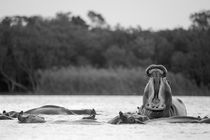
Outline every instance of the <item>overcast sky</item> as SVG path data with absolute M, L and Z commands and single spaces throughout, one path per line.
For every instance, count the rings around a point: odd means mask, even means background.
M 210 0 L 0 0 L 0 17 L 16 15 L 25 15 L 29 16 L 34 15 L 40 15 L 44 17 L 50 17 L 54 16 L 58 12 L 66 12 L 71 11 L 75 15 L 79 15 L 86 19 L 87 11 L 92 10 L 97 12 L 103 15 L 107 22 L 112 26 L 116 25 L 118 23 L 125 27 L 131 26 L 135 27 L 138 25 L 145 29 L 151 28 L 155 30 L 168 28 L 169 29 L 180 27 L 186 28 L 190 26 L 189 14 L 203 10 L 210 10 Z

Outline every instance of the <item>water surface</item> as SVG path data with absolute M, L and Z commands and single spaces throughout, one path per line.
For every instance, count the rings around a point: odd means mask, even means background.
M 122 140 L 135 139 L 147 140 L 152 139 L 160 140 L 164 139 L 179 140 L 191 139 L 189 140 L 210 139 L 210 124 L 176 124 L 160 123 L 141 125 L 142 124 L 115 125 L 107 124 L 106 122 L 117 115 L 119 111 L 128 112 L 136 111 L 136 107 L 142 104 L 142 96 L 21 96 L 0 96 L 0 111 L 6 110 L 9 111 L 13 110 L 18 111 L 25 111 L 29 109 L 51 104 L 56 105 L 63 106 L 70 109 L 90 109 L 95 108 L 100 115 L 97 116 L 98 123 L 92 122 L 84 122 L 80 121 L 83 116 L 81 115 L 43 115 L 48 123 L 40 124 L 21 124 L 16 120 L 0 120 L 0 140 L 22 140 L 26 139 L 29 140 L 44 139 L 56 140 L 60 139 L 64 140 L 77 139 L 118 139 Z M 187 97 L 178 97 L 183 100 L 187 107 L 188 115 L 193 116 L 200 116 L 202 117 L 210 114 L 210 97 Z

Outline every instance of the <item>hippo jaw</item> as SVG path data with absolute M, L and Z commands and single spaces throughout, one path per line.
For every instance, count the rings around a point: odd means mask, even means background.
M 149 116 L 151 118 L 157 118 L 167 116 L 167 115 L 172 104 L 172 96 L 171 89 L 167 81 L 166 76 L 167 71 L 165 67 L 161 65 L 151 65 L 151 66 L 147 68 L 146 72 L 148 77 L 149 77 L 149 80 L 146 86 L 144 91 L 143 102 L 143 107 L 145 111 L 145 115 Z
M 146 109 L 157 112 L 165 110 L 171 108 L 168 106 L 171 106 L 172 102 L 172 97 L 171 90 L 168 84 L 166 79 L 164 78 L 159 78 L 157 83 L 156 79 L 152 78 L 150 78 L 149 82 L 146 87 L 145 90 L 144 94 L 145 94 L 143 101 L 143 104 Z

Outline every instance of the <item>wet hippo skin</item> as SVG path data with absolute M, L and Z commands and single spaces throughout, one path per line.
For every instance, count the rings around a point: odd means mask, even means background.
M 187 113 L 186 108 L 183 102 L 179 99 L 172 97 L 172 91 L 167 79 L 167 71 L 165 67 L 161 65 L 151 65 L 145 70 L 149 80 L 144 90 L 143 99 L 143 104 L 139 109 L 139 114 L 141 114 L 147 116 L 151 119 L 156 118 L 166 117 L 177 116 L 187 116 Z
M 84 115 L 86 114 L 91 115 L 96 114 L 95 110 L 93 109 L 88 109 L 74 110 L 70 110 L 66 108 L 58 106 L 52 105 L 45 105 L 47 106 L 43 106 L 38 108 L 31 109 L 27 111 L 23 112 L 29 114 L 38 114 L 53 115 Z

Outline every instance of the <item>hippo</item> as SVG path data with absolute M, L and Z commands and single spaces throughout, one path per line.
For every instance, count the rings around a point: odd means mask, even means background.
M 12 111 L 6 112 L 4 109 L 3 114 L 5 115 L 12 118 L 17 118 L 19 113 L 15 111 Z
M 22 111 L 18 114 L 18 117 L 19 123 L 45 123 L 46 122 L 44 117 L 41 117 L 37 115 L 31 114 L 27 114 Z
M 180 99 L 172 97 L 172 91 L 167 79 L 167 69 L 162 65 L 157 65 L 153 64 L 148 67 L 145 72 L 149 79 L 148 82 L 145 87 L 143 97 L 143 103 L 141 107 L 138 107 L 138 109 L 137 113 L 119 113 L 119 116 L 118 116 L 108 122 L 113 124 L 120 123 L 127 123 L 132 121 L 134 123 L 139 123 L 144 122 L 148 120 L 160 118 L 165 118 L 172 117 L 171 119 L 175 116 L 187 116 L 187 113 L 186 108 L 184 104 Z M 191 118 L 186 118 L 189 119 Z
M 32 109 L 29 110 L 24 112 L 22 110 L 20 113 L 15 111 L 11 111 L 7 112 L 4 110 L 2 114 L 0 114 L 0 120 L 11 120 L 14 118 L 18 118 L 19 122 L 22 123 L 41 123 L 45 122 L 45 121 L 44 117 L 37 116 L 40 114 L 47 115 L 90 115 L 86 117 L 81 118 L 83 119 L 81 120 L 96 120 L 95 117 L 96 114 L 97 116 L 95 109 L 90 109 L 72 110 L 66 109 L 66 108 L 54 105 L 46 105 L 41 107 Z
M 13 118 L 4 114 L 1 114 L 0 112 L 0 120 L 12 120 Z
M 117 116 L 109 121 L 108 122 L 108 123 L 113 124 L 136 124 L 134 123 L 140 124 L 144 124 L 145 120 L 146 121 L 150 119 L 146 116 L 135 113 L 131 113 L 131 112 L 124 113 L 120 111 L 119 114 L 119 116 Z
M 91 115 L 87 117 L 83 117 L 82 119 L 87 120 L 96 120 L 95 116 L 97 115 L 94 114 L 92 115 Z
M 18 114 L 18 117 L 19 123 L 44 123 L 46 122 L 44 117 L 40 117 L 39 115 L 35 114 L 28 114 L 22 111 Z M 91 115 L 87 117 L 83 117 L 80 121 L 88 123 L 89 122 L 94 122 L 96 120 L 95 115 L 94 113 L 93 115 Z M 71 121 L 71 123 L 79 122 L 79 120 L 77 121 Z M 66 122 L 70 122 L 68 121 L 63 121 Z M 55 122 L 59 122 L 61 121 L 57 121 Z M 93 120 L 91 121 L 88 120 Z M 61 122 L 63 122 L 62 120 Z M 83 120 L 85 121 L 82 121 Z
M 74 110 L 70 110 L 63 107 L 52 105 L 47 105 L 37 108 L 31 109 L 27 111 L 26 111 L 23 113 L 30 114 L 38 114 L 53 115 L 87 115 L 85 114 L 90 115 L 96 115 L 96 113 L 95 109 L 88 109 Z
M 150 118 L 150 119 L 166 117 L 179 116 L 187 116 L 187 113 L 186 108 L 184 104 L 180 99 L 174 98 L 172 97 L 172 93 L 171 88 L 166 78 L 167 74 L 167 69 L 162 65 L 150 65 L 146 70 L 146 75 L 147 75 L 149 79 L 147 84 L 144 90 L 143 99 L 143 105 L 138 109 L 138 113 L 142 115 L 144 115 Z
M 152 119 L 150 119 L 146 116 L 135 113 L 129 113 L 131 112 L 125 113 L 123 113 L 120 111 L 118 116 L 109 121 L 108 123 L 113 124 L 140 124 L 157 123 L 210 123 L 210 118 L 206 117 L 201 118 L 200 116 L 196 117 L 188 116 L 177 116 L 167 117 Z

